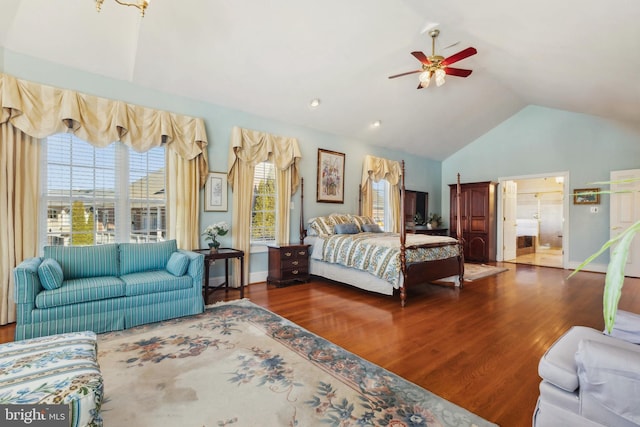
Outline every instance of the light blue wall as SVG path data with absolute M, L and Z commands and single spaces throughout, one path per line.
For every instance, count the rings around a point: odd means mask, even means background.
M 361 176 L 362 160 L 368 154 L 406 162 L 407 189 L 429 192 L 429 210 L 439 212 L 441 197 L 441 164 L 437 161 L 404 154 L 391 147 L 383 148 L 370 146 L 360 141 L 329 134 L 307 128 L 260 117 L 240 111 L 175 95 L 159 92 L 134 84 L 76 70 L 4 50 L 4 55 L 0 55 L 0 70 L 18 78 L 44 84 L 163 110 L 203 118 L 206 125 L 209 144 L 209 167 L 211 171 L 226 172 L 228 151 L 231 129 L 235 126 L 298 138 L 303 157 L 299 167 L 305 184 L 304 205 L 306 218 L 335 212 L 356 213 L 358 204 L 358 187 Z M 316 203 L 316 172 L 318 148 L 345 153 L 345 204 Z M 229 212 L 201 212 L 201 228 L 218 221 L 232 222 L 232 194 L 229 190 Z M 299 191 L 293 198 L 295 208 L 292 212 L 291 241 L 297 242 L 299 237 L 300 196 Z M 251 272 L 267 271 L 266 253 L 251 256 Z M 221 238 L 223 246 L 230 246 L 232 232 Z M 202 248 L 207 245 L 201 239 Z
M 449 217 L 449 201 L 448 184 L 456 183 L 456 174 L 460 172 L 462 182 L 496 181 L 500 178 L 507 177 L 569 171 L 570 175 L 569 188 L 595 187 L 589 183 L 609 180 L 609 171 L 640 168 L 640 126 L 635 128 L 598 117 L 535 106 L 528 106 L 472 143 L 448 158 L 442 164 L 443 202 L 445 219 Z M 609 196 L 602 195 L 599 214 L 589 214 L 589 206 L 574 206 L 571 202 L 569 212 L 569 264 L 576 265 L 597 250 L 609 237 Z M 597 262 L 606 264 L 609 256 L 602 256 Z

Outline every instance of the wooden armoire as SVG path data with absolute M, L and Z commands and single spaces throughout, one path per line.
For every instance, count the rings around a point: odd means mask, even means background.
M 489 181 L 473 183 L 461 184 L 460 205 L 461 228 L 464 241 L 464 253 L 465 261 L 481 262 L 496 261 L 496 191 L 497 183 Z M 457 215 L 456 184 L 450 184 L 450 235 L 456 238 L 457 222 Z

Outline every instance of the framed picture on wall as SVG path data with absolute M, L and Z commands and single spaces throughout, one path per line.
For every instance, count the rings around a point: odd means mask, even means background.
M 600 204 L 600 188 L 587 188 L 585 189 L 574 189 L 573 198 L 573 202 L 575 205 L 579 205 Z
M 322 149 L 318 149 L 317 172 L 317 202 L 336 203 L 344 203 L 344 184 L 345 162 L 345 154 L 337 152 Z
M 227 202 L 227 176 L 225 173 L 215 172 L 209 172 L 205 185 L 205 202 L 204 211 L 228 211 Z

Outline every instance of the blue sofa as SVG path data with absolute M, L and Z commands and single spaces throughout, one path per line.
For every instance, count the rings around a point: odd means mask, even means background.
M 205 309 L 202 294 L 203 265 L 204 259 L 202 254 L 178 249 L 175 240 L 156 243 L 127 243 L 90 246 L 48 246 L 44 248 L 44 257 L 26 259 L 14 269 L 15 292 L 14 299 L 17 304 L 16 340 L 55 334 L 89 330 L 99 333 L 129 328 L 133 326 L 200 313 Z

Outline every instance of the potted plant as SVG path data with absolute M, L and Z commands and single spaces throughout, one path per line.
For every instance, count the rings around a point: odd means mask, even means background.
M 212 225 L 207 226 L 202 234 L 206 236 L 204 240 L 211 240 L 209 246 L 212 251 L 217 251 L 220 246 L 220 242 L 217 240 L 217 236 L 223 236 L 227 234 L 229 230 L 229 226 L 226 222 L 222 221 Z
M 436 229 L 439 228 L 442 222 L 442 218 L 439 214 L 435 213 L 429 213 L 427 223 L 430 224 L 432 229 Z
M 614 324 L 620 298 L 625 277 L 625 268 L 631 244 L 635 236 L 640 230 L 640 221 L 637 221 L 619 234 L 609 240 L 596 252 L 589 257 L 574 270 L 569 277 L 570 278 L 603 253 L 613 246 L 605 277 L 605 285 L 603 295 L 603 312 L 605 327 L 610 334 Z M 595 183 L 608 185 L 618 183 L 617 181 Z M 600 191 L 597 193 L 610 194 L 612 191 Z

